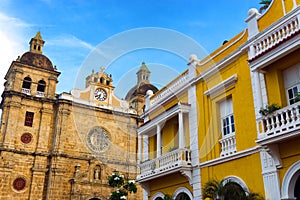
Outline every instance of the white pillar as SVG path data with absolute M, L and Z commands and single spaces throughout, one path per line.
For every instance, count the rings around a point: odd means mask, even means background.
M 144 135 L 143 138 L 143 151 L 144 149 L 143 153 L 144 157 L 143 155 L 143 161 L 148 160 L 149 158 L 149 141 L 148 143 L 149 137 L 146 135 Z
M 259 33 L 258 25 L 257 20 L 260 15 L 257 10 L 258 9 L 252 8 L 248 11 L 248 18 L 245 20 L 247 24 L 248 34 L 248 40 L 255 36 L 255 35 Z
M 142 147 L 143 139 L 142 135 L 138 135 L 138 163 L 141 163 L 142 159 Z
M 178 129 L 179 135 L 179 149 L 185 148 L 185 142 L 184 127 L 183 114 L 180 110 L 178 114 L 178 115 L 179 131 Z
M 191 154 L 192 166 L 196 166 L 192 168 L 192 179 L 191 184 L 193 188 L 193 200 L 195 200 L 202 199 L 201 184 L 201 177 L 200 168 L 198 167 L 200 159 L 199 158 L 198 134 L 198 122 L 197 113 L 200 112 L 197 108 L 197 104 L 196 85 L 194 84 L 189 86 L 188 93 L 188 102 L 191 106 L 190 111 L 188 115 L 189 119 L 189 124 L 190 146 Z M 198 63 L 198 59 L 195 55 L 191 55 L 189 61 L 188 65 L 189 67 L 189 74 L 191 79 L 195 77 L 196 75 L 196 68 Z
M 162 143 L 161 145 L 162 142 L 161 141 L 161 125 L 159 124 L 157 124 L 157 157 L 160 157 L 162 153 L 161 150 Z
M 260 80 L 260 76 L 258 71 L 253 71 L 255 72 L 251 72 L 253 73 L 253 77 L 254 79 L 252 84 L 252 88 L 254 92 L 254 101 L 256 113 L 256 117 L 257 119 L 260 115 L 259 112 L 260 108 L 262 108 L 263 107 L 262 94 Z
M 280 200 L 280 185 L 278 171 L 274 162 L 274 160 L 270 154 L 269 154 L 264 150 L 263 149 L 260 153 L 262 170 L 262 174 L 264 183 L 264 187 L 266 200 Z

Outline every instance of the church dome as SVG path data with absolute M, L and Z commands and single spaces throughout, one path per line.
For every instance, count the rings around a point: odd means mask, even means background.
M 48 58 L 42 54 L 31 52 L 25 52 L 20 59 L 20 62 L 25 64 L 33 66 L 44 69 L 54 71 L 54 69 L 52 63 L 49 58 Z
M 158 91 L 157 87 L 154 86 L 154 85 L 147 83 L 141 83 L 140 85 L 136 85 L 132 88 L 130 89 L 125 98 L 127 100 L 133 99 L 132 98 L 140 95 L 145 96 L 148 90 L 152 90 L 154 94 L 155 93 Z

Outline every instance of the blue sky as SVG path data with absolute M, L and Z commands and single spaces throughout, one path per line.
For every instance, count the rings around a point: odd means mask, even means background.
M 136 82 L 136 70 L 144 60 L 152 72 L 151 81 L 158 86 L 162 86 L 187 68 L 186 64 L 189 54 L 194 53 L 200 57 L 211 52 L 222 45 L 223 41 L 229 39 L 246 28 L 247 11 L 251 8 L 260 8 L 259 0 L 233 0 L 229 1 L 221 0 L 211 1 L 189 0 L 141 0 L 137 1 L 103 0 L 0 0 L 0 51 L 1 87 L 4 83 L 3 78 L 12 60 L 16 59 L 18 55 L 22 55 L 29 47 L 28 43 L 37 31 L 41 31 L 42 36 L 45 41 L 44 52 L 52 61 L 62 73 L 60 77 L 57 92 L 60 93 L 64 91 L 68 92 L 75 87 L 84 88 L 84 77 L 90 73 L 93 68 L 97 72 L 103 64 L 106 68 L 106 72 L 113 75 L 115 90 L 118 96 L 122 98 L 126 93 Z

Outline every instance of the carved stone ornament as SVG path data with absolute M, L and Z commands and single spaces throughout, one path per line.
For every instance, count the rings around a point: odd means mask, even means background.
M 94 128 L 90 130 L 87 136 L 87 145 L 92 152 L 99 153 L 105 152 L 109 147 L 110 145 L 110 139 L 106 130 L 100 127 L 94 127 Z

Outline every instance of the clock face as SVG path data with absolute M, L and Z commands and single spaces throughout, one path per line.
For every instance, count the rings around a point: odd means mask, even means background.
M 105 101 L 107 97 L 107 94 L 105 90 L 101 88 L 100 88 L 96 90 L 95 91 L 94 95 L 97 100 L 101 101 Z

